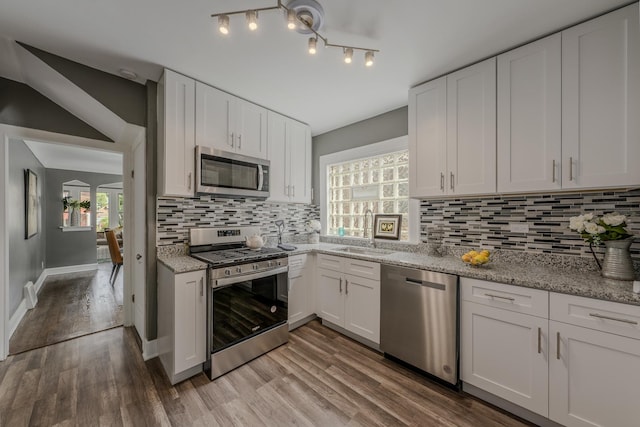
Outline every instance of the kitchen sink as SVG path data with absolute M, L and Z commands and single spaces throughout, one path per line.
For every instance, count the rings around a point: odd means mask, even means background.
M 395 251 L 388 250 L 382 249 L 371 248 L 359 247 L 347 246 L 349 247 L 345 247 L 336 249 L 338 251 L 355 254 L 376 256 L 387 255 L 394 253 Z

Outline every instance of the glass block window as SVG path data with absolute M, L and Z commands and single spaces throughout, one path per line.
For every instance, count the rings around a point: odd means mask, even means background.
M 364 213 L 367 209 L 371 209 L 375 214 L 402 214 L 402 223 L 400 240 L 409 240 L 408 220 L 409 208 L 409 191 L 408 187 L 409 169 L 409 158 L 408 149 L 373 157 L 363 158 L 342 163 L 327 165 L 328 189 L 328 215 L 327 234 L 348 236 L 363 237 Z

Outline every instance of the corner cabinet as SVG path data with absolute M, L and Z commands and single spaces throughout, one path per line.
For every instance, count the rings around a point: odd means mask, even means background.
M 267 115 L 268 129 L 268 158 L 270 162 L 270 195 L 268 201 L 302 203 L 311 203 L 311 135 L 309 126 L 273 112 L 269 111 Z
M 640 40 L 638 3 L 629 6 L 568 29 L 562 32 L 562 173 L 563 187 L 568 189 L 631 186 L 640 184 L 640 99 Z
M 317 290 L 320 316 L 324 322 L 329 322 L 329 326 L 334 325 L 364 339 L 367 344 L 377 346 L 380 341 L 380 264 L 362 260 L 319 254 L 317 260 L 318 277 Z
M 490 194 L 496 192 L 496 80 L 496 66 L 495 57 L 409 90 L 409 105 L 410 196 L 415 198 L 480 194 Z
M 194 190 L 194 181 L 195 135 L 194 131 L 195 119 L 195 80 L 166 69 L 158 84 L 158 173 L 157 192 L 159 196 L 193 196 Z
M 158 351 L 160 360 L 171 383 L 175 384 L 201 372 L 206 358 L 206 335 L 207 311 L 206 270 L 175 274 L 162 264 L 158 262 Z
M 196 81 L 196 117 L 195 126 L 196 144 L 220 150 L 242 154 L 248 156 L 265 159 L 267 158 L 267 110 L 259 106 L 202 83 Z

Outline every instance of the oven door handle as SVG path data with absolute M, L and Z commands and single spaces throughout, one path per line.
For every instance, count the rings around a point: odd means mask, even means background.
M 271 269 L 264 271 L 238 276 L 233 277 L 216 279 L 216 280 L 212 282 L 212 288 L 216 288 L 220 287 L 257 279 L 288 272 L 288 266 L 285 266 L 274 269 Z

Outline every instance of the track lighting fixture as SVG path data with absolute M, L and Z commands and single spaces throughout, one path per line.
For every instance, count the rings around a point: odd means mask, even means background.
M 257 11 L 254 10 L 250 10 L 246 12 L 246 18 L 248 26 L 248 27 L 251 31 L 255 31 L 258 27 L 257 22 Z
M 353 49 L 351 48 L 344 48 L 344 61 L 346 64 L 350 64 L 352 63 L 353 53 Z
M 277 5 L 269 7 L 255 9 L 235 11 L 210 15 L 218 18 L 218 28 L 221 33 L 225 35 L 229 33 L 229 16 L 241 14 L 245 14 L 248 27 L 251 31 L 255 31 L 258 27 L 258 12 L 274 10 L 284 10 L 286 15 L 287 24 L 287 28 L 302 34 L 312 34 L 315 36 L 308 39 L 308 53 L 314 55 L 317 51 L 317 44 L 319 38 L 322 41 L 325 47 L 330 47 L 343 49 L 344 57 L 344 62 L 348 64 L 352 63 L 354 51 L 361 51 L 365 52 L 364 58 L 365 66 L 370 68 L 374 63 L 374 53 L 380 50 L 374 49 L 330 43 L 326 37 L 319 33 L 323 23 L 324 17 L 324 12 L 320 4 L 315 0 L 290 0 L 286 6 L 282 2 L 282 0 L 277 0 Z
M 369 51 L 365 52 L 365 66 L 370 67 L 373 65 L 374 61 L 374 52 L 372 51 Z
M 316 49 L 317 43 L 317 39 L 313 37 L 308 39 L 308 52 L 313 55 L 316 54 L 317 50 Z
M 225 35 L 229 34 L 229 19 L 228 15 L 219 15 L 218 18 L 218 26 L 219 32 Z

